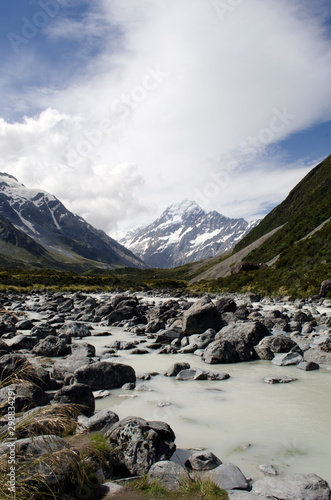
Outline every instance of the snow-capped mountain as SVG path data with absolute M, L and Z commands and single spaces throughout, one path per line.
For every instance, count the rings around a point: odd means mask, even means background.
M 125 248 L 102 231 L 96 229 L 79 216 L 72 213 L 54 196 L 46 192 L 34 189 L 27 189 L 24 185 L 19 183 L 15 177 L 5 173 L 0 173 L 0 216 L 2 216 L 2 252 L 10 252 L 11 241 L 21 241 L 20 232 L 25 234 L 45 250 L 44 258 L 57 263 L 78 261 L 83 264 L 87 260 L 98 265 L 109 267 L 128 266 L 141 268 L 146 267 L 142 261 Z M 8 241 L 3 238 L 6 233 Z M 29 241 L 25 237 L 25 242 Z
M 243 219 L 233 219 L 224 216 L 215 211 L 205 212 L 196 202 L 185 199 L 182 203 L 170 205 L 157 220 L 146 227 L 130 231 L 119 241 L 152 267 L 171 268 L 187 263 L 218 255 L 229 250 L 254 227 L 258 224 L 259 220 L 249 223 Z

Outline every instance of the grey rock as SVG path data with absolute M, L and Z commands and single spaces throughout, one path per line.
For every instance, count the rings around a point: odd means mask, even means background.
M 269 498 L 275 498 L 285 500 L 329 500 L 330 496 L 330 488 L 326 481 L 314 474 L 290 474 L 292 475 L 277 476 L 275 477 L 267 476 L 253 484 L 252 492 L 258 495 L 263 495 Z
M 70 354 L 71 349 L 66 343 L 64 339 L 59 338 L 55 336 L 49 336 L 44 339 L 39 341 L 33 348 L 32 353 L 36 355 L 48 357 L 57 357 L 64 356 Z
M 228 496 L 229 500 L 267 500 L 267 498 L 263 496 L 257 495 L 253 493 L 247 491 L 233 490 L 228 492 Z
M 95 362 L 89 357 L 85 357 L 77 355 L 70 355 L 65 359 L 54 363 L 52 373 L 53 378 L 60 380 L 65 380 L 68 375 L 70 375 L 73 377 L 75 371 L 80 368 L 93 364 Z
M 210 451 L 202 451 L 193 454 L 189 457 L 185 463 L 185 466 L 190 469 L 197 471 L 202 471 L 215 469 L 217 467 L 222 464 L 221 460 L 217 457 Z
M 30 320 L 21 320 L 16 323 L 15 326 L 17 330 L 30 330 L 32 329 L 34 325 L 33 324 Z
M 77 383 L 69 386 L 64 387 L 54 394 L 54 402 L 58 403 L 67 404 L 73 404 L 82 406 L 81 411 L 83 415 L 89 416 L 93 415 L 95 408 L 95 400 L 91 389 L 88 385 L 82 384 Z
M 122 364 L 109 362 L 104 362 L 100 361 L 90 365 L 86 365 L 77 369 L 74 373 L 74 378 L 77 383 L 81 383 L 89 385 L 92 390 L 109 389 L 118 387 L 122 387 L 126 383 L 131 382 L 135 382 L 136 378 L 134 369 L 130 366 Z
M 71 337 L 86 337 L 91 335 L 91 328 L 86 325 L 83 323 L 81 323 L 73 321 L 66 321 L 61 328 L 60 327 L 59 333 L 63 333 Z
M 328 346 L 330 345 L 328 341 L 326 341 L 316 347 L 314 347 L 304 352 L 304 359 L 307 361 L 312 361 L 319 364 L 330 364 L 331 362 L 331 351 Z
M 121 493 L 124 489 L 124 486 L 111 482 L 108 482 L 104 483 L 100 486 L 99 493 L 101 497 L 102 498 L 106 497 L 107 499 L 110 497 L 114 497 L 116 500 L 117 495 Z
M 288 377 L 265 377 L 264 380 L 265 383 L 272 384 L 280 384 L 289 383 L 297 380 L 296 378 Z
M 298 347 L 294 347 L 296 348 L 291 349 L 291 351 L 287 353 L 278 354 L 272 359 L 272 363 L 278 366 L 298 365 L 303 359 L 302 352 Z
M 316 363 L 312 361 L 308 361 L 302 360 L 297 366 L 297 368 L 306 371 L 311 371 L 319 369 L 319 364 Z
M 331 292 L 331 281 L 329 278 L 328 280 L 324 280 L 321 284 L 320 291 L 319 293 L 321 297 L 326 297 L 329 292 Z
M 127 383 L 123 385 L 122 388 L 124 390 L 134 390 L 136 386 L 136 384 L 134 383 Z
M 276 353 L 286 353 L 290 351 L 294 347 L 297 345 L 295 341 L 285 335 L 274 335 L 263 338 L 255 348 L 255 350 L 260 360 L 261 359 L 268 360 L 272 360 Z
M 43 479 L 48 487 L 57 486 L 63 483 L 71 478 L 74 471 L 71 466 L 72 454 L 70 445 L 63 439 L 54 435 L 45 435 L 35 437 L 22 439 L 15 441 L 15 453 L 17 462 L 22 463 L 27 463 L 24 469 L 24 473 L 28 475 L 42 475 Z M 8 452 L 7 445 L 2 445 L 0 448 L 0 455 Z M 57 455 L 57 460 L 51 460 L 52 453 Z M 30 460 L 32 456 L 35 460 Z
M 146 474 L 154 463 L 163 460 L 168 460 L 176 450 L 175 442 L 175 435 L 169 425 L 163 422 L 150 422 L 138 417 L 128 417 L 115 424 L 106 434 L 110 442 L 114 447 L 113 459 L 112 464 L 124 475 L 133 476 Z
M 211 328 L 218 332 L 225 324 L 221 315 L 209 297 L 210 296 L 206 296 L 195 302 L 189 309 L 184 312 L 183 319 L 183 331 L 185 336 L 189 336 L 195 334 L 200 334 Z
M 165 322 L 157 318 L 149 321 L 146 326 L 145 332 L 148 333 L 156 333 L 160 330 L 166 329 L 165 328 Z
M 174 329 L 170 330 L 162 330 L 158 332 L 155 342 L 157 343 L 161 343 L 162 344 L 171 342 L 176 339 L 181 339 L 183 335 L 181 331 L 182 330 L 175 329 L 177 330 Z
M 50 400 L 48 395 L 38 386 L 28 381 L 23 381 L 25 382 L 10 385 L 3 387 L 0 391 L 0 415 L 5 415 L 8 410 L 7 404 L 8 400 L 8 391 L 12 391 L 15 392 L 15 410 L 18 414 L 18 412 L 27 411 L 38 406 L 44 406 L 48 404 Z
M 105 432 L 109 431 L 112 426 L 119 421 L 118 415 L 112 411 L 108 409 L 102 409 L 94 414 L 92 417 L 80 416 L 78 418 L 78 423 L 83 426 L 87 428 L 91 432 Z
M 91 344 L 87 343 L 78 343 L 80 344 L 73 343 L 71 347 L 71 351 L 72 355 L 76 356 L 85 357 L 95 357 L 96 353 L 95 347 Z
M 237 306 L 234 300 L 228 297 L 224 297 L 217 300 L 215 305 L 219 312 L 222 314 L 226 312 L 235 312 L 237 308 Z
M 37 337 L 21 334 L 19 334 L 5 341 L 11 351 L 13 351 L 22 349 L 26 349 L 28 350 L 33 349 L 34 346 L 38 343 L 39 339 Z
M 241 471 L 236 465 L 229 463 L 221 465 L 207 473 L 207 477 L 221 489 L 230 490 L 238 489 L 241 490 L 249 490 L 250 488 L 249 484 L 247 480 Z
M 258 466 L 258 469 L 262 471 L 264 474 L 271 475 L 277 475 L 277 471 L 276 470 L 272 465 L 268 464 L 262 464 Z
M 176 491 L 180 488 L 182 480 L 188 475 L 186 471 L 180 464 L 165 460 L 163 461 L 159 461 L 152 465 L 147 475 L 149 481 L 155 480 L 162 484 L 168 491 Z

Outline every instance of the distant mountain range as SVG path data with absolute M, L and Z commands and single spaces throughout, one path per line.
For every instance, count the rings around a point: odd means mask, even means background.
M 0 173 L 0 267 L 11 267 L 22 268 L 31 266 L 45 268 L 82 271 L 95 268 L 106 268 L 111 269 L 125 266 L 141 268 L 146 268 L 145 264 L 130 251 L 111 238 L 105 232 L 96 229 L 82 218 L 70 212 L 55 196 L 40 190 L 28 189 L 15 178 L 5 173 Z
M 232 248 L 253 228 L 257 225 L 259 221 L 254 221 L 250 223 L 243 219 L 234 219 L 226 217 L 215 211 L 206 212 L 195 202 L 186 199 L 180 203 L 171 205 L 151 224 L 146 227 L 138 228 L 127 233 L 120 243 L 129 249 L 151 267 L 166 268 L 173 268 L 190 262 L 194 262 L 226 252 Z

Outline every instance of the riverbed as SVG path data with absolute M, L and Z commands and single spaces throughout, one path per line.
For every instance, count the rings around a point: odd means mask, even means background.
M 330 428 L 331 406 L 331 371 L 324 365 L 318 371 L 304 372 L 294 366 L 284 367 L 275 366 L 269 361 L 258 361 L 219 365 L 207 365 L 195 354 L 158 354 L 154 352 L 143 355 L 134 355 L 123 350 L 115 357 L 108 355 L 108 360 L 132 365 L 138 375 L 148 372 L 158 372 L 149 381 L 138 380 L 136 385 L 143 384 L 150 390 L 138 391 L 111 390 L 110 396 L 96 400 L 96 409 L 108 408 L 116 412 L 120 418 L 132 415 L 151 420 L 161 420 L 166 422 L 174 429 L 178 451 L 173 459 L 182 460 L 185 455 L 182 449 L 209 449 L 224 462 L 232 462 L 241 468 L 245 475 L 255 480 L 263 476 L 257 466 L 261 464 L 272 464 L 278 472 L 291 473 L 296 472 L 317 474 L 331 483 L 331 433 Z M 230 379 L 221 381 L 179 381 L 162 375 L 174 362 L 188 362 L 193 367 L 230 373 Z M 121 328 L 97 326 L 94 333 L 108 330 L 112 336 L 88 337 L 76 342 L 88 342 L 96 347 L 97 355 L 103 355 L 107 350 L 106 345 L 116 340 L 142 340 L 139 336 L 125 331 Z M 272 385 L 264 383 L 263 379 L 268 376 L 294 377 L 298 379 L 292 383 Z

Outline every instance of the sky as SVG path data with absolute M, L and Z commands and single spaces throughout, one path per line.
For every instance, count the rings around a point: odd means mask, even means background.
M 331 153 L 331 2 L 325 0 L 140 0 L 0 0 L 0 170 L 13 175 L 27 187 L 43 189 L 55 195 L 72 211 L 117 239 L 129 229 L 152 222 L 168 206 L 187 198 L 196 201 L 206 211 L 215 210 L 229 217 L 243 217 L 249 221 L 262 217 L 285 198 L 291 189 L 316 165 Z

